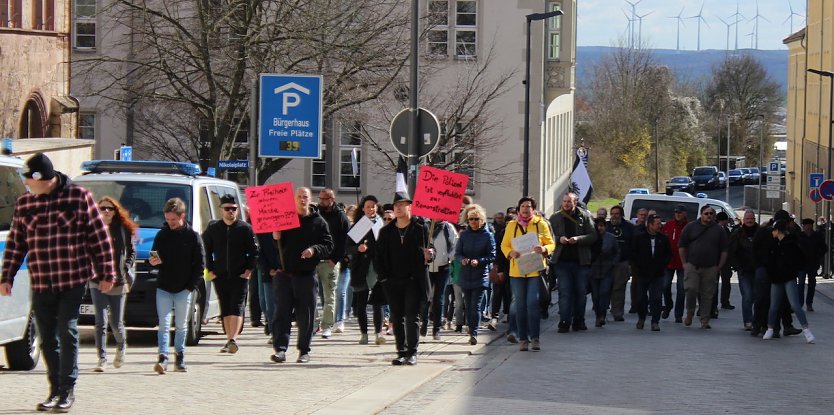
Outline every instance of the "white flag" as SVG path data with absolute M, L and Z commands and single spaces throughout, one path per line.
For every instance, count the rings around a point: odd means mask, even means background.
M 593 189 L 591 180 L 585 164 L 577 154 L 575 159 L 573 171 L 571 175 L 571 188 L 573 192 L 577 194 L 579 200 L 587 206 L 588 202 L 590 201 Z

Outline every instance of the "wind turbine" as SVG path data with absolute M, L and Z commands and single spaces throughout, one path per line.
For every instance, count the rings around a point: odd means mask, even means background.
M 714 16 L 717 18 L 726 26 L 727 35 L 726 40 L 726 50 L 729 50 L 730 27 L 731 26 L 735 24 L 736 23 L 731 22 L 729 23 L 725 21 L 725 20 L 718 16 Z
M 633 38 L 632 32 L 633 34 L 633 21 L 629 14 L 623 9 L 622 10 L 622 11 L 628 21 L 627 26 L 625 31 L 625 35 L 628 36 L 628 47 L 631 48 L 633 47 L 632 36 Z
M 751 44 L 750 48 L 753 49 L 754 49 L 753 42 L 755 34 L 755 29 L 754 27 L 754 31 L 751 32 L 746 35 L 748 37 L 750 37 Z
M 677 21 L 677 27 L 676 46 L 676 50 L 679 51 L 680 49 L 680 27 L 683 23 L 683 18 L 681 17 L 684 10 L 684 8 L 683 7 L 677 16 L 669 16 L 668 18 L 676 19 Z
M 790 21 L 790 33 L 792 34 L 794 33 L 793 18 L 795 16 L 799 16 L 800 18 L 805 17 L 801 14 L 797 13 L 793 10 L 791 1 L 789 0 L 788 0 L 789 10 L 790 8 L 790 13 L 788 17 L 781 23 L 783 24 L 789 21 Z
M 636 15 L 636 6 L 643 1 L 639 0 L 633 2 L 628 0 L 623 0 L 631 6 L 631 16 L 629 19 L 631 23 L 630 27 L 629 42 L 631 47 L 633 48 L 634 42 L 634 25 L 633 23 L 637 20 Z
M 638 15 L 636 16 L 638 20 L 638 36 L 637 40 L 638 44 L 638 47 L 642 47 L 643 42 L 642 41 L 642 24 L 643 18 L 644 18 L 652 14 L 655 11 L 651 11 L 643 15 Z
M 709 27 L 709 25 L 703 17 L 702 14 L 704 4 L 702 1 L 702 5 L 700 9 L 698 14 L 686 18 L 692 19 L 693 18 L 697 19 L 698 28 L 697 33 L 697 50 L 700 51 L 700 47 L 701 21 Z
M 733 14 L 728 17 L 731 18 L 735 18 L 734 22 L 735 28 L 735 50 L 738 50 L 738 35 L 739 21 L 739 17 L 743 18 L 744 20 L 745 16 L 739 12 L 739 7 L 738 0 L 737 0 L 737 4 L 736 13 Z
M 759 27 L 759 19 L 765 20 L 767 22 L 771 22 L 759 13 L 758 0 L 756 2 L 756 14 L 749 21 L 755 20 L 754 24 L 754 28 L 753 30 L 755 34 L 755 48 L 753 49 L 758 49 Z

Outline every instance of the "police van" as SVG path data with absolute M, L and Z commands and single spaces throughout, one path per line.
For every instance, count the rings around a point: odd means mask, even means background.
M 125 325 L 129 327 L 156 327 L 158 322 L 155 300 L 157 283 L 157 270 L 151 267 L 148 260 L 154 238 L 165 223 L 163 208 L 166 201 L 174 196 L 182 199 L 187 206 L 186 220 L 194 230 L 201 234 L 212 221 L 222 219 L 220 197 L 227 194 L 234 195 L 243 208 L 243 196 L 236 183 L 202 175 L 198 164 L 162 161 L 136 161 L 94 160 L 81 164 L 85 173 L 73 179 L 75 183 L 90 190 L 97 201 L 106 195 L 115 198 L 125 207 L 135 222 L 140 226 L 136 243 L 136 279 L 127 296 L 124 314 Z M 212 297 L 211 281 L 202 280 L 189 308 L 188 329 L 186 339 L 187 345 L 195 345 L 200 341 L 203 319 L 219 316 L 219 304 Z M 94 311 L 91 299 L 88 292 L 82 303 L 79 324 L 94 325 Z M 246 209 L 240 209 L 240 218 L 246 221 Z
M 0 346 L 5 347 L 6 364 L 9 369 L 16 370 L 31 370 L 38 364 L 39 356 L 37 333 L 31 308 L 30 279 L 25 261 L 14 279 L 11 297 L 0 297 Z M 0 155 L 0 259 L 5 251 L 6 240 L 11 226 L 17 198 L 27 192 L 20 170 L 24 164 L 22 160 L 10 156 Z

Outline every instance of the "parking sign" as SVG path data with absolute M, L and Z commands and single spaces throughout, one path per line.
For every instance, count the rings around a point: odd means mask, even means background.
M 811 188 L 818 188 L 822 183 L 824 179 L 824 177 L 823 173 L 810 173 L 810 177 L 809 182 Z
M 259 113 L 259 156 L 278 158 L 321 158 L 322 124 L 322 77 L 318 75 L 293 75 L 261 74 L 259 94 L 260 98 Z

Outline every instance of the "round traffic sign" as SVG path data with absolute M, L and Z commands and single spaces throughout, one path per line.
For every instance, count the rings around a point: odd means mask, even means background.
M 819 192 L 822 198 L 826 200 L 830 200 L 834 199 L 834 180 L 826 180 L 819 186 Z
M 440 133 L 440 125 L 436 116 L 429 111 L 423 108 L 419 108 L 418 117 L 418 152 L 417 156 L 423 157 L 434 151 L 437 147 L 439 143 Z M 394 118 L 390 126 L 389 135 L 392 143 L 396 150 L 404 157 L 409 157 L 409 137 L 411 136 L 410 121 L 411 110 L 407 108 L 400 111 Z
M 819 189 L 815 188 L 810 191 L 810 198 L 814 203 L 818 203 L 822 201 L 823 200 L 821 195 Z

